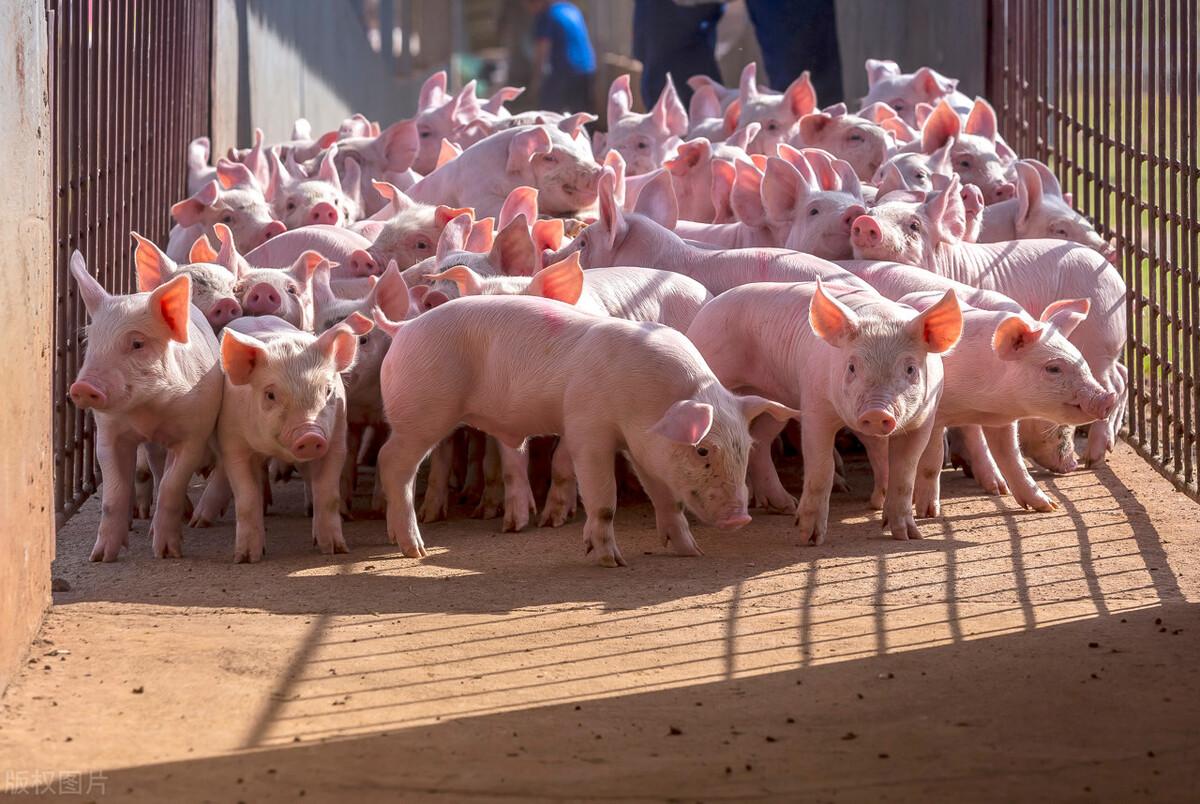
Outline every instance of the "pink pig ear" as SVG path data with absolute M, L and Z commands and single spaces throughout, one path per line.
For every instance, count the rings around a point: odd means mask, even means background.
M 668 71 L 664 86 L 657 101 L 651 111 L 651 117 L 665 134 L 680 137 L 687 133 L 688 123 L 688 116 L 678 96 L 670 73 Z
M 734 139 L 734 132 L 738 130 L 741 115 L 740 114 L 742 106 L 740 99 L 734 99 L 726 109 L 723 120 L 723 130 L 727 137 Z M 748 123 L 744 130 L 748 131 L 752 126 L 759 125 L 759 128 L 748 134 L 744 141 L 739 147 L 745 149 L 758 133 L 761 128 L 760 124 L 752 123 Z
M 223 158 L 218 161 L 216 169 L 217 178 L 223 188 L 228 189 L 247 186 L 258 188 L 257 180 L 247 165 Z
M 756 78 L 757 67 L 756 62 L 751 61 L 744 67 L 739 79 L 739 99 L 744 107 L 746 102 L 755 98 L 759 95 Z
M 767 220 L 777 223 L 785 222 L 791 219 L 800 192 L 801 178 L 797 170 L 787 161 L 778 157 L 770 157 L 761 184 L 761 204 Z
M 483 294 L 483 283 L 480 275 L 465 265 L 456 265 L 438 273 L 426 274 L 423 279 L 431 284 L 437 281 L 449 281 L 455 283 L 461 296 L 475 296 Z
M 322 254 L 314 250 L 309 250 L 302 253 L 293 264 L 291 268 L 291 274 L 296 281 L 305 286 L 310 285 L 314 274 L 322 263 L 328 263 L 331 268 L 336 267 L 336 263 L 329 262 Z
M 878 81 L 884 78 L 900 74 L 900 68 L 896 62 L 888 60 L 867 59 L 865 63 L 869 88 L 873 87 Z
M 997 121 L 994 109 L 984 98 L 977 97 L 965 123 L 964 129 L 965 133 L 985 138 L 994 143 L 997 135 Z
M 605 168 L 599 182 L 599 205 L 600 221 L 607 235 L 609 249 L 615 248 L 616 244 L 623 239 L 627 230 L 627 224 L 616 197 L 615 182 L 615 175 L 610 168 Z
M 139 292 L 150 292 L 171 278 L 177 268 L 176 264 L 151 241 L 135 232 L 130 232 L 137 245 L 134 254 L 135 268 Z
M 860 325 L 857 315 L 843 304 L 825 292 L 822 282 L 818 278 L 817 285 L 810 305 L 809 321 L 814 333 L 831 345 L 839 348 L 846 345 L 858 335 Z
M 501 229 L 508 225 L 517 215 L 523 214 L 528 222 L 537 220 L 538 196 L 537 189 L 527 186 L 520 186 L 510 191 L 503 204 L 498 219 L 498 223 Z
M 798 119 L 814 112 L 817 108 L 817 97 L 808 71 L 804 71 L 787 89 L 784 94 L 785 105 L 790 111 L 794 118 Z
M 674 402 L 660 420 L 650 428 L 651 432 L 658 434 L 676 443 L 692 446 L 699 444 L 708 433 L 713 423 L 713 407 L 708 404 L 689 399 Z
M 462 149 L 452 142 L 446 139 L 442 139 L 435 165 L 435 170 L 454 160 L 462 153 Z
M 96 279 L 89 273 L 83 255 L 76 249 L 72 254 L 69 265 L 71 273 L 77 285 L 78 292 L 89 314 L 93 314 L 110 295 Z
M 939 301 L 916 316 L 909 324 L 909 329 L 916 339 L 925 344 L 929 352 L 936 353 L 946 352 L 957 343 L 962 333 L 963 323 L 962 312 L 954 290 L 950 288 Z
M 494 227 L 495 219 L 488 217 L 473 222 L 465 244 L 465 251 L 477 253 L 488 253 L 493 248 L 495 232 Z
M 376 139 L 374 147 L 382 152 L 386 163 L 385 171 L 403 173 L 410 168 L 415 160 L 419 149 L 419 133 L 415 121 L 410 119 L 397 122 L 385 129 Z
M 1040 325 L 1030 325 L 1022 316 L 1014 314 L 1004 318 L 997 327 L 994 333 L 992 341 L 992 348 L 1001 360 L 1010 361 L 1018 359 L 1028 352 L 1028 349 L 1037 343 L 1046 332 Z
M 532 276 L 541 265 L 540 255 L 536 253 L 530 233 L 528 223 L 523 216 L 519 216 L 498 232 L 489 255 L 489 262 L 498 268 L 502 274 L 509 276 Z
M 680 177 L 685 176 L 700 165 L 707 162 L 711 159 L 712 151 L 711 143 L 703 136 L 680 144 L 674 157 L 664 161 L 664 166 L 673 176 Z
M 338 150 L 336 144 L 328 149 L 321 161 L 319 166 L 317 178 L 339 188 L 341 187 L 341 183 L 335 161 Z
M 447 84 L 447 74 L 445 70 L 434 73 L 423 84 L 420 91 L 418 105 L 418 110 L 423 111 L 445 104 L 447 100 L 446 88 Z
M 607 111 L 607 124 L 610 128 L 632 110 L 632 94 L 630 86 L 630 75 L 626 73 L 618 76 L 613 81 L 608 92 Z
M 580 254 L 576 250 L 563 260 L 546 267 L 534 274 L 533 278 L 525 293 L 556 300 L 573 305 L 577 303 L 582 293 L 584 285 L 584 274 L 580 264 Z
M 800 120 L 799 127 L 800 139 L 802 143 L 809 144 L 815 143 L 827 126 L 833 119 L 832 115 L 822 112 L 816 112 L 802 116 Z
M 341 322 L 323 332 L 310 347 L 327 359 L 333 362 L 335 369 L 339 372 L 345 371 L 352 366 L 357 355 L 358 339 L 359 335 L 355 331 L 355 327 L 349 324 Z M 357 312 L 351 315 L 356 315 L 365 320 L 363 316 Z M 370 329 L 370 321 L 368 325 L 363 334 Z
M 544 127 L 538 126 L 523 131 L 514 136 L 509 145 L 506 169 L 510 173 L 518 173 L 526 169 L 534 155 L 552 152 L 552 141 L 548 132 Z
M 483 110 L 494 115 L 500 113 L 503 109 L 503 105 L 508 102 L 514 100 L 525 92 L 525 87 L 518 87 L 504 86 L 494 93 L 483 106 Z
M 778 421 L 785 421 L 792 418 L 800 419 L 802 412 L 756 395 L 747 395 L 736 398 L 743 415 L 748 423 L 752 422 L 759 416 L 765 414 L 770 416 Z
M 948 95 L 956 89 L 958 80 L 946 78 L 929 67 L 920 67 L 913 76 L 913 81 L 918 90 L 926 97 L 932 100 Z
M 738 161 L 735 165 L 735 179 L 730 195 L 730 206 L 736 218 L 749 226 L 760 227 L 766 223 L 766 214 L 762 198 L 762 189 L 763 173 L 753 166 L 743 161 Z M 769 159 L 764 162 L 764 169 L 769 163 Z
M 546 250 L 557 251 L 561 248 L 565 230 L 565 223 L 561 218 L 536 220 L 531 228 L 531 234 L 536 249 L 540 254 Z
M 670 175 L 666 170 L 658 169 L 643 187 L 638 197 L 633 211 L 650 219 L 669 230 L 674 230 L 678 220 L 678 205 Z
M 239 386 L 249 383 L 254 372 L 266 366 L 268 361 L 266 345 L 252 336 L 239 333 L 231 328 L 225 328 L 222 333 L 221 348 L 221 362 L 226 375 L 234 386 Z
M 173 205 L 171 209 L 171 214 L 179 225 L 186 228 L 201 222 L 201 215 L 218 201 L 220 191 L 219 182 L 214 179 L 192 196 Z
M 1063 193 L 1058 179 L 1048 166 L 1036 159 L 1025 159 L 1020 162 L 1035 169 L 1039 177 L 1043 190 L 1046 195 L 1056 196 L 1061 198 L 1069 204 L 1070 202 Z
M 226 224 L 217 222 L 214 226 L 214 232 L 220 244 L 220 249 L 216 257 L 215 263 L 223 266 L 236 276 L 240 275 L 242 268 L 242 262 L 237 251 L 232 232 Z
M 439 237 L 435 253 L 438 264 L 451 253 L 465 250 L 467 240 L 469 236 L 473 218 L 468 213 L 461 213 L 445 224 Z
M 152 292 L 148 301 L 148 309 L 153 317 L 165 325 L 172 340 L 182 343 L 188 343 L 191 302 L 191 278 L 186 274 L 182 274 L 161 285 Z
M 557 126 L 560 130 L 568 135 L 571 139 L 575 139 L 582 132 L 584 132 L 584 126 L 589 123 L 596 121 L 598 118 L 594 115 L 584 112 L 576 113 L 564 118 L 558 122 Z
M 704 84 L 694 90 L 688 109 L 688 115 L 692 121 L 698 121 L 715 118 L 719 118 L 723 116 L 721 105 L 715 89 L 709 84 Z
M 207 234 L 202 234 L 196 238 L 189 250 L 188 263 L 207 263 L 211 264 L 217 262 L 218 252 L 214 248 L 208 238 Z
M 961 123 L 957 114 L 947 101 L 943 99 L 925 122 L 922 131 L 922 151 L 927 154 L 931 154 L 945 144 L 947 140 L 953 137 L 958 137 L 961 129 Z
M 1088 316 L 1091 304 L 1089 299 L 1085 298 L 1060 300 L 1053 302 L 1044 309 L 1040 317 L 1040 321 L 1045 322 L 1057 328 L 1064 337 L 1069 337 L 1074 331 Z
M 952 243 L 960 241 L 966 231 L 966 216 L 961 194 L 961 184 L 957 175 L 952 175 L 946 188 L 928 195 L 922 207 L 924 212 L 932 224 L 936 235 L 943 242 Z
M 880 202 L 890 193 L 909 189 L 902 173 L 894 162 L 889 162 L 884 165 L 877 174 L 879 177 L 876 183 L 877 190 L 876 203 Z
M 1015 166 L 1017 177 L 1017 193 L 1018 205 L 1017 220 L 1019 224 L 1028 222 L 1030 215 L 1043 203 L 1043 188 L 1040 176 L 1036 168 L 1024 162 L 1018 162 Z
M 732 189 L 736 180 L 736 172 L 733 163 L 723 160 L 712 160 L 712 175 L 711 196 L 715 212 L 714 214 L 713 223 L 731 222 L 735 220 L 731 204 L 731 197 Z
M 391 261 L 383 275 L 371 290 L 368 296 L 368 308 L 379 308 L 389 320 L 396 321 L 404 320 L 408 315 L 410 307 L 410 298 L 409 291 L 395 261 Z

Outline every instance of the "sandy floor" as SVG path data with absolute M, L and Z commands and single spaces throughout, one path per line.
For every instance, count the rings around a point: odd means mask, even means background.
M 365 800 L 399 790 L 418 800 L 1026 800 L 1200 800 L 1200 511 L 1122 445 L 1108 469 L 1043 481 L 1062 509 L 1054 514 L 1020 513 L 1009 501 L 978 496 L 969 480 L 947 474 L 945 518 L 926 524 L 927 540 L 903 543 L 881 538 L 877 515 L 864 512 L 865 475 L 852 472 L 857 494 L 836 496 L 831 543 L 817 548 L 799 545 L 788 518 L 763 516 L 737 534 L 696 527 L 705 558 L 669 557 L 655 538 L 649 506 L 625 507 L 616 528 L 629 569 L 594 568 L 583 556 L 581 520 L 562 529 L 499 534 L 499 521 L 460 519 L 424 528 L 432 556 L 419 563 L 399 557 L 376 520 L 347 525 L 353 553 L 330 560 L 314 554 L 293 488 L 269 526 L 268 561 L 255 567 L 232 565 L 232 526 L 187 533 L 183 561 L 154 561 L 141 522 L 120 564 L 89 564 L 96 514 L 94 503 L 60 533 L 55 576 L 66 580 L 23 673 L 4 696 L 0 724 L 0 789 L 28 787 L 37 779 L 60 791 L 92 787 L 82 800 L 191 801 Z

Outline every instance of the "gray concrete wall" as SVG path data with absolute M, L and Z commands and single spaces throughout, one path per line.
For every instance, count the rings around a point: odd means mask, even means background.
M 4 171 L 5 189 L 0 195 L 0 306 L 0 342 L 5 343 L 5 380 L 8 391 L 0 411 L 0 440 L 4 445 L 4 458 L 0 465 L 0 692 L 7 686 L 37 631 L 50 600 L 50 565 L 53 555 L 51 420 L 50 403 L 53 311 L 52 288 L 50 140 L 51 136 L 47 83 L 47 27 L 42 3 L 12 3 L 0 31 L 0 142 L 5 143 Z

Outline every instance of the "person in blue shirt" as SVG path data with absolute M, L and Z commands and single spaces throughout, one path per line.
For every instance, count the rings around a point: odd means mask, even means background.
M 531 94 L 535 107 L 555 111 L 578 111 L 592 108 L 592 87 L 596 69 L 596 61 L 585 20 L 581 12 L 573 3 L 560 0 L 527 0 L 526 4 L 534 19 L 534 58 Z

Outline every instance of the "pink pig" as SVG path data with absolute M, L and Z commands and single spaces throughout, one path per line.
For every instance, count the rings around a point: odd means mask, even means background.
M 950 167 L 966 183 L 974 184 L 982 190 L 986 203 L 993 203 L 1015 197 L 1016 188 L 1008 176 L 1008 161 L 997 149 L 997 122 L 994 110 L 984 99 L 977 98 L 965 121 L 961 120 L 957 112 L 943 99 L 923 125 L 919 151 L 928 154 L 933 154 L 953 139 L 950 149 Z
M 393 342 L 382 366 L 384 406 L 392 434 L 377 459 L 386 497 L 389 540 L 412 558 L 427 554 L 417 523 L 413 494 L 417 468 L 432 448 L 461 424 L 481 429 L 515 451 L 529 436 L 558 433 L 572 457 L 586 513 L 585 545 L 603 567 L 625 565 L 612 531 L 617 499 L 613 460 L 618 449 L 627 452 L 654 504 L 659 534 L 682 555 L 700 553 L 683 512 L 688 508 L 704 521 L 730 530 L 747 524 L 745 474 L 750 445 L 747 423 L 763 413 L 783 420 L 798 413 L 757 396 L 736 397 L 721 386 L 687 339 L 668 327 L 586 315 L 556 301 L 523 297 L 460 298 L 399 326 L 382 319 L 379 325 L 393 332 Z
M 903 74 L 895 61 L 868 59 L 866 65 L 868 80 L 868 93 L 861 102 L 864 108 L 876 102 L 887 103 L 909 126 L 918 127 L 917 108 L 920 104 L 935 105 L 943 99 L 948 99 L 951 108 L 967 112 L 971 107 L 971 99 L 956 90 L 958 81 L 944 76 L 929 67 L 922 67 L 914 73 Z
M 351 161 L 344 185 L 335 163 L 337 148 L 336 143 L 321 157 L 316 174 L 309 176 L 293 162 L 292 171 L 273 153 L 271 160 L 272 168 L 271 181 L 267 188 L 266 197 L 271 202 L 274 213 L 290 229 L 317 224 L 336 226 L 344 226 L 360 218 L 360 170 L 357 162 Z
M 627 175 L 633 176 L 648 173 L 660 167 L 673 153 L 681 138 L 688 131 L 688 115 L 678 97 L 673 82 L 668 74 L 663 90 L 653 108 L 646 115 L 632 112 L 632 92 L 630 86 L 630 77 L 628 73 L 617 76 L 609 90 L 607 112 L 608 130 L 602 141 L 598 139 L 597 157 L 602 158 L 609 150 L 615 150 L 624 158 L 627 168 Z
M 313 277 L 318 269 L 328 271 L 329 263 L 320 253 L 309 251 L 302 254 L 288 270 L 255 267 L 239 268 L 233 292 L 246 316 L 269 316 L 278 317 L 297 329 L 312 332 L 314 325 L 313 292 Z
M 828 531 L 829 498 L 834 476 L 834 438 L 843 425 L 866 436 L 887 439 L 888 482 L 883 521 L 897 540 L 922 537 L 913 516 L 912 497 L 918 461 L 928 442 L 942 390 L 943 370 L 941 355 L 957 343 L 963 326 L 960 308 L 953 291 L 919 315 L 872 292 L 819 282 L 745 285 L 715 298 L 698 315 L 687 333 L 723 385 L 737 392 L 763 394 L 801 410 L 805 485 L 798 508 L 780 483 L 771 461 L 770 444 L 782 427 L 770 421 L 755 422 L 750 474 L 755 497 L 772 509 L 795 513 L 802 540 L 822 544 Z
M 777 143 L 791 140 L 801 118 L 816 111 L 816 95 L 807 70 L 781 94 L 769 94 L 758 91 L 756 80 L 756 64 L 752 61 L 743 69 L 740 85 L 740 106 L 739 127 L 744 127 L 751 123 L 758 123 L 761 127 L 759 133 L 749 145 L 748 152 L 774 156 Z
M 844 161 L 834 159 L 827 153 L 812 148 L 799 152 L 785 145 L 780 145 L 779 156 L 768 159 L 762 183 L 761 202 L 764 217 L 773 231 L 776 245 L 831 260 L 845 259 L 851 256 L 849 237 L 853 221 L 867 211 L 858 178 L 852 167 Z
M 186 260 L 192 245 L 199 236 L 215 236 L 215 224 L 224 223 L 231 230 L 240 249 L 247 251 L 284 232 L 287 227 L 275 218 L 258 182 L 245 166 L 237 165 L 224 172 L 218 167 L 218 179 L 212 181 L 190 197 L 173 205 L 170 211 L 177 224 L 172 228 L 166 251 L 167 255 L 177 262 Z
M 819 148 L 850 164 L 857 176 L 864 181 L 869 180 L 888 157 L 889 137 L 882 127 L 865 118 L 846 112 L 844 103 L 822 111 L 815 111 L 802 117 L 789 143 L 798 148 Z
M 158 485 L 157 504 L 150 530 L 155 557 L 180 557 L 182 549 L 181 519 L 184 513 L 187 483 L 207 458 L 209 441 L 221 402 L 221 381 L 217 342 L 208 323 L 191 303 L 191 277 L 183 273 L 149 292 L 123 296 L 110 295 L 88 272 L 81 253 L 75 251 L 69 267 L 91 321 L 83 364 L 68 393 L 76 407 L 92 410 L 96 420 L 96 451 L 103 475 L 101 520 L 91 560 L 115 561 L 128 539 L 129 517 L 137 450 L 142 441 L 164 446 L 170 456 Z
M 234 290 L 236 273 L 224 265 L 216 262 L 220 255 L 214 255 L 211 261 L 186 263 L 179 266 L 153 243 L 134 232 L 133 237 L 137 244 L 134 257 L 139 292 L 151 292 L 180 275 L 187 274 L 191 280 L 191 303 L 201 310 L 215 333 L 232 320 L 240 316 L 242 311 Z

